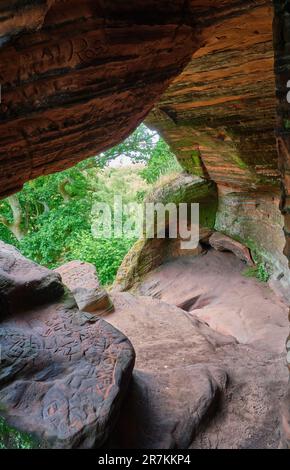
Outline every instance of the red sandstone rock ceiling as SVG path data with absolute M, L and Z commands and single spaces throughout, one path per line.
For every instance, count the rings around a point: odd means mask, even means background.
M 56 0 L 32 0 L 28 1 L 10 0 L 1 0 L 0 5 L 0 36 L 3 43 L 11 37 L 24 31 L 31 31 L 39 29 L 43 24 L 47 12 Z
M 139 1 L 81 0 L 64 0 L 4 1 L 0 3 L 0 81 L 2 85 L 2 103 L 0 109 L 0 193 L 2 197 L 21 188 L 24 182 L 42 174 L 61 170 L 95 154 L 121 141 L 143 120 L 174 77 L 178 76 L 191 57 L 191 63 L 166 94 L 158 107 L 158 128 L 165 131 L 166 137 L 171 143 L 177 142 L 176 151 L 183 160 L 188 160 L 188 150 L 199 149 L 193 161 L 200 171 L 218 181 L 229 182 L 225 174 L 231 172 L 231 183 L 242 178 L 251 184 L 256 184 L 256 179 L 271 179 L 277 175 L 273 128 L 275 120 L 275 113 L 271 22 L 272 16 L 271 2 L 259 0 L 168 1 L 162 0 Z
M 173 78 L 179 74 L 199 44 L 194 34 L 194 29 L 184 21 L 183 1 L 177 0 L 168 6 L 167 2 L 119 1 L 68 0 L 48 2 L 1 2 L 0 35 L 3 46 L 0 51 L 0 81 L 2 85 L 2 103 L 0 109 L 0 192 L 2 196 L 20 189 L 24 182 L 45 173 L 61 170 L 120 142 L 141 122 Z M 32 33 L 28 28 L 37 28 Z
M 209 177 L 217 182 L 228 186 L 253 188 L 275 184 L 275 180 L 279 176 L 277 166 L 277 156 L 274 131 L 276 118 L 274 67 L 272 37 L 273 10 L 271 1 L 255 1 L 249 7 L 249 2 L 238 2 L 239 6 L 223 17 L 217 15 L 213 20 L 210 15 L 201 17 L 202 37 L 202 47 L 193 53 L 191 62 L 165 93 L 148 119 L 148 123 L 159 129 L 175 151 L 185 168 L 200 175 Z

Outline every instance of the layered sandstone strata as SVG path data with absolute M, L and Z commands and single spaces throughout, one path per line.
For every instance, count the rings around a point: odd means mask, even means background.
M 183 0 L 177 0 L 171 4 L 154 1 L 144 2 L 133 0 L 126 2 L 80 0 L 50 1 L 32 2 L 5 2 L 0 8 L 0 45 L 0 81 L 2 89 L 2 101 L 0 107 L 0 193 L 2 197 L 21 188 L 24 182 L 40 175 L 62 170 L 83 159 L 91 157 L 121 141 L 141 123 L 154 104 L 173 78 L 179 74 L 199 45 L 194 29 L 185 14 Z

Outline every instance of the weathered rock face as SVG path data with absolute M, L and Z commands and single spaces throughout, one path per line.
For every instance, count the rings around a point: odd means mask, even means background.
M 257 280 L 244 275 L 248 269 L 246 264 L 229 252 L 218 252 L 209 248 L 209 250 L 201 256 L 183 258 L 172 260 L 145 276 L 137 288 L 136 293 L 143 296 L 149 296 L 177 306 L 204 321 L 212 328 L 222 334 L 234 337 L 239 343 L 248 344 L 258 349 L 281 353 L 285 351 L 285 339 L 288 330 L 287 305 L 272 292 L 268 285 Z
M 214 232 L 209 239 L 209 243 L 215 250 L 223 252 L 231 252 L 235 254 L 240 260 L 244 262 L 249 266 L 253 267 L 254 263 L 249 249 L 240 243 L 231 239 L 231 238 L 217 232 Z
M 39 0 L 18 2 L 18 0 L 2 0 L 1 5 L 1 22 L 0 45 L 4 44 L 10 40 L 10 38 L 25 31 L 31 31 L 39 29 L 43 24 L 46 14 L 53 3 L 55 3 L 55 0 Z
M 278 110 L 277 137 L 277 145 L 279 156 L 279 165 L 282 175 L 282 189 L 281 208 L 285 223 L 284 231 L 286 239 L 286 244 L 284 253 L 290 262 L 290 182 L 289 175 L 290 153 L 290 129 L 289 125 L 290 119 L 290 107 L 289 92 L 290 68 L 289 59 L 290 45 L 289 26 L 290 28 L 289 1 L 281 2 L 273 0 L 275 14 L 274 27 L 275 72 L 276 78 L 276 86 Z M 281 447 L 290 449 L 290 395 L 289 390 L 285 400 L 283 408 L 282 425 L 282 436 Z M 289 347 L 290 335 L 287 342 L 287 362 L 290 371 L 290 358 Z
M 51 302 L 57 301 L 64 293 L 64 289 L 59 275 L 26 259 L 17 249 L 0 241 L 0 317 L 2 318 L 14 312 Z
M 240 241 L 249 248 L 256 262 L 264 262 L 269 269 L 273 286 L 278 291 L 287 299 L 289 299 L 289 270 L 287 260 L 283 253 L 285 242 L 285 237 L 283 231 L 284 222 L 283 217 L 279 209 L 280 199 L 279 191 L 268 188 L 267 191 L 254 190 L 250 191 L 241 191 L 219 186 L 219 205 L 216 218 L 215 229 L 228 235 L 236 240 Z
M 176 269 L 170 273 L 165 265 L 154 273 L 157 282 L 162 269 L 164 274 L 163 288 L 167 284 L 167 303 L 158 299 L 148 297 L 153 293 L 147 290 L 145 298 L 125 293 L 113 295 L 116 312 L 107 317 L 107 321 L 125 333 L 133 343 L 136 351 L 136 363 L 131 384 L 115 430 L 106 444 L 106 448 L 195 448 L 276 448 L 279 442 L 278 417 L 281 404 L 280 400 L 285 392 L 287 381 L 287 372 L 283 363 L 284 355 L 279 354 L 284 348 L 284 338 L 287 327 L 287 319 L 284 311 L 277 304 L 271 329 L 259 331 L 266 317 L 261 309 L 259 319 L 253 320 L 256 324 L 252 332 L 256 339 L 247 337 L 244 344 L 240 344 L 231 336 L 216 332 L 197 317 L 198 310 L 188 313 L 172 305 L 178 295 L 180 299 L 183 288 L 193 295 L 200 286 L 207 284 L 206 278 L 210 271 L 205 269 L 199 274 L 198 268 L 192 278 L 194 260 L 173 261 Z M 241 262 L 231 254 L 213 252 L 219 257 L 216 267 L 220 270 L 211 274 L 217 285 L 223 276 L 223 258 L 232 258 L 236 264 L 235 281 Z M 242 322 L 237 308 L 233 311 L 228 310 L 228 315 L 241 326 Z M 227 300 L 225 294 L 218 313 L 223 313 Z M 284 325 L 277 328 L 278 316 Z M 225 284 L 230 278 L 230 271 L 225 276 Z M 184 268 L 187 263 L 192 265 L 192 270 Z M 235 292 L 236 300 L 239 292 Z
M 187 449 L 200 429 L 202 424 L 211 418 L 219 405 L 221 397 L 226 388 L 227 375 L 222 368 L 208 367 L 204 365 L 194 365 L 153 373 L 135 371 L 133 382 L 117 428 L 112 437 L 112 446 L 137 449 Z
M 289 90 L 288 82 L 290 79 L 290 67 L 288 57 L 290 46 L 290 39 L 287 33 L 289 29 L 289 9 L 288 2 L 282 3 L 274 0 L 275 11 L 276 13 L 274 24 L 275 69 L 276 73 L 276 83 L 278 110 L 277 144 L 279 155 L 279 166 L 282 174 L 283 194 L 282 192 L 281 208 L 285 221 L 285 229 L 286 241 L 285 254 L 290 260 L 290 214 L 290 193 L 289 170 L 290 148 L 290 131 L 289 127 L 290 121 L 290 110 L 288 90 Z
M 247 245 L 258 255 L 259 261 L 266 264 L 272 276 L 272 281 L 289 300 L 290 285 L 287 264 L 282 252 L 284 243 L 283 222 L 279 209 L 279 191 L 280 177 L 275 139 L 276 111 L 274 64 L 272 37 L 273 6 L 271 1 L 259 1 L 250 5 L 246 2 L 222 16 L 217 15 L 214 8 L 209 9 L 208 15 L 201 16 L 199 20 L 203 40 L 200 48 L 193 53 L 190 63 L 172 84 L 147 118 L 146 122 L 161 132 L 176 154 L 180 162 L 188 172 L 214 181 L 218 186 L 219 204 L 215 228 Z M 286 80 L 284 67 L 282 82 L 284 98 L 283 107 L 285 114 L 282 129 L 286 130 L 289 108 L 286 99 Z M 285 29 L 280 19 L 276 28 L 280 36 Z M 282 17 L 282 7 L 278 6 L 277 16 Z
M 113 310 L 113 305 L 108 294 L 101 286 L 98 279 L 95 266 L 89 263 L 85 263 L 80 261 L 73 261 L 61 266 L 55 270 L 61 277 L 63 282 L 72 293 L 80 310 L 85 312 L 98 314 L 99 316 L 103 316 Z
M 122 2 L 86 0 L 66 0 L 61 2 L 48 0 L 32 2 L 5 2 L 1 5 L 0 36 L 2 43 L 0 51 L 0 81 L 2 88 L 2 101 L 0 107 L 0 196 L 19 190 L 24 182 L 37 176 L 61 170 L 120 142 L 141 122 L 170 82 L 183 68 L 199 45 L 189 19 L 184 14 L 184 1 L 178 0 L 171 3 L 154 1 L 144 2 L 133 0 Z
M 235 342 L 230 338 L 224 338 L 198 322 L 192 323 L 180 309 L 147 297 L 136 297 L 126 293 L 113 296 L 117 311 L 107 318 L 108 322 L 126 332 L 136 348 L 136 366 L 126 402 L 115 431 L 108 442 L 108 447 L 160 449 L 179 448 L 188 448 L 204 421 L 214 414 L 227 384 L 227 374 L 223 367 L 212 361 L 215 349 L 212 342 L 229 344 Z
M 281 206 L 285 221 L 286 246 L 284 252 L 290 260 L 290 206 L 289 202 L 290 108 L 286 98 L 289 75 L 289 2 L 277 0 L 222 0 L 175 0 L 171 2 L 160 0 L 117 2 L 109 0 L 58 0 L 12 1 L 3 0 L 0 9 L 0 81 L 2 88 L 2 101 L 0 107 L 0 197 L 18 191 L 24 182 L 37 176 L 66 168 L 119 142 L 144 119 L 174 77 L 178 76 L 147 119 L 148 124 L 158 129 L 170 144 L 184 167 L 190 173 L 204 178 L 218 187 L 219 203 L 215 228 L 244 242 L 252 249 L 261 248 L 260 255 L 271 265 L 277 282 L 283 279 L 284 292 L 289 296 L 289 273 L 282 256 L 283 235 L 282 228 L 283 222 L 278 210 L 279 175 L 274 132 L 276 125 L 275 74 L 278 102 L 278 120 L 277 139 L 283 187 Z M 25 288 L 14 273 L 4 276 L 5 289 L 1 299 L 1 308 L 10 313 L 16 306 L 15 293 L 20 285 L 24 294 Z M 285 403 L 283 419 L 283 447 L 289 447 L 289 399 Z M 273 70 L 272 21 L 274 15 L 274 32 L 275 68 Z M 187 63 L 187 68 L 179 75 Z
M 154 238 L 146 238 L 146 232 L 143 239 L 138 240 L 126 256 L 118 271 L 115 283 L 113 288 L 124 291 L 128 290 L 146 274 L 160 265 L 168 259 L 181 256 L 187 256 L 200 254 L 203 251 L 200 245 L 191 249 L 186 248 L 182 249 L 182 239 L 180 233 L 180 217 L 179 210 L 177 210 L 177 219 L 178 217 L 177 229 L 178 235 L 174 238 L 170 238 L 170 232 L 165 234 L 165 238 L 158 238 L 161 234 L 157 234 L 158 227 L 154 226 Z M 211 182 L 185 174 L 181 173 L 158 187 L 147 197 L 147 202 L 154 204 L 159 203 L 166 205 L 172 203 L 177 205 L 181 203 L 188 205 L 188 214 L 191 219 L 191 203 L 199 203 L 199 221 L 200 223 L 199 240 L 208 239 L 212 232 L 211 231 L 214 225 L 217 208 L 217 193 L 215 185 Z M 170 222 L 168 214 L 164 218 L 167 230 Z M 188 227 L 189 233 L 192 227 Z
M 0 412 L 10 425 L 27 433 L 33 434 L 42 445 L 57 448 L 89 448 L 102 445 L 113 428 L 125 393 L 130 380 L 135 358 L 133 347 L 124 335 L 96 316 L 80 312 L 76 306 L 73 297 L 68 296 L 58 299 L 64 291 L 59 275 L 26 260 L 14 249 L 2 244 L 0 260 L 0 286 L 1 312 L 0 335 L 1 354 L 0 371 Z M 34 307 L 44 301 L 45 305 Z
M 116 418 L 130 378 L 134 360 L 134 355 L 131 345 L 122 334 L 97 317 L 87 316 L 74 308 L 67 308 L 60 304 L 56 304 L 36 313 L 12 319 L 1 324 L 0 335 L 2 358 L 0 369 L 0 391 L 1 415 L 5 417 L 10 425 L 26 432 L 34 434 L 41 444 L 56 448 L 91 448 L 102 444 L 114 426 Z
M 1 121 L 0 192 L 2 196 L 21 188 L 22 183 L 41 174 L 60 170 L 116 144 L 131 132 L 144 118 L 174 77 L 178 75 L 192 57 L 191 63 L 179 77 L 162 99 L 148 121 L 160 130 L 172 145 L 186 169 L 207 176 L 219 183 L 250 187 L 275 183 L 277 172 L 274 129 L 275 125 L 275 109 L 272 34 L 272 4 L 271 0 L 245 1 L 224 0 L 207 2 L 175 0 L 171 2 L 152 0 L 145 3 L 138 0 L 117 3 L 109 0 L 67 0 L 60 2 L 51 0 L 32 2 L 5 2 L 1 7 L 0 35 L 2 46 L 0 53 L 0 79 L 2 87 Z
M 214 181 L 218 186 L 222 208 L 216 228 L 261 248 L 263 260 L 269 264 L 275 280 L 284 276 L 284 292 L 288 287 L 285 262 L 280 252 L 283 235 L 276 202 L 279 191 L 279 175 L 274 131 L 276 124 L 275 80 L 273 66 L 272 23 L 274 12 L 271 0 L 237 1 L 232 0 L 204 2 L 198 0 L 166 2 L 154 0 L 125 2 L 68 0 L 61 2 L 48 0 L 32 2 L 3 2 L 0 35 L 2 42 L 0 53 L 0 79 L 2 87 L 2 104 L 0 108 L 0 192 L 3 196 L 20 188 L 24 181 L 44 173 L 61 170 L 122 140 L 147 114 L 174 77 L 178 76 L 147 119 L 148 124 L 159 130 L 172 147 L 185 169 L 191 173 Z M 274 203 L 268 212 L 272 216 L 268 228 L 269 236 L 279 247 L 278 253 L 255 229 L 255 221 L 260 215 L 259 211 L 245 215 L 250 238 L 241 230 L 232 230 L 232 224 L 223 224 L 226 213 L 230 222 L 234 222 L 236 210 L 231 203 L 231 198 L 249 199 L 258 204 L 267 192 L 274 195 Z M 274 2 L 277 12 L 276 43 L 282 44 L 278 37 L 283 29 L 283 8 Z M 287 104 L 284 99 L 282 130 L 287 131 Z M 281 84 L 286 95 L 285 70 Z M 188 66 L 179 74 L 188 61 Z
M 237 2 L 234 8 L 225 7 L 222 16 L 220 7 L 218 15 L 213 7 L 209 8 L 207 14 L 200 17 L 199 24 L 202 31 L 202 46 L 193 54 L 191 62 L 165 93 L 146 121 L 161 131 L 165 138 L 172 146 L 184 167 L 193 173 L 209 177 L 217 183 L 239 188 L 272 185 L 278 177 L 277 158 L 274 132 L 276 115 L 275 106 L 275 89 L 273 67 L 272 26 L 273 13 L 271 1 L 258 0 L 255 4 L 247 2 Z

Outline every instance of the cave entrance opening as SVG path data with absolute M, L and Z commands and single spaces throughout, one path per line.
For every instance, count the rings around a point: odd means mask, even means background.
M 28 258 L 51 269 L 76 259 L 94 264 L 103 285 L 108 285 L 113 282 L 120 264 L 137 239 L 122 232 L 118 235 L 112 229 L 111 236 L 95 237 L 93 229 L 96 219 L 93 208 L 99 203 L 106 204 L 113 212 L 115 200 L 120 197 L 125 208 L 134 203 L 143 204 L 147 196 L 159 185 L 169 181 L 182 171 L 175 157 L 166 143 L 159 135 L 142 124 L 138 129 L 119 145 L 97 156 L 84 161 L 65 171 L 38 178 L 25 184 L 23 190 L 0 201 L 0 239 L 17 247 Z M 128 214 L 120 214 L 119 217 L 128 219 Z M 121 220 L 123 228 L 126 220 Z

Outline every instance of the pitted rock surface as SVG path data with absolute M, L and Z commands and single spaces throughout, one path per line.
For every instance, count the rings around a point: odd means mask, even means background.
M 10 425 L 26 432 L 32 433 L 44 445 L 55 448 L 89 448 L 102 445 L 114 425 L 134 364 L 134 351 L 130 343 L 124 335 L 101 319 L 78 311 L 75 307 L 60 303 L 10 318 L 0 324 L 1 361 L 0 366 L 0 397 L 1 413 Z

